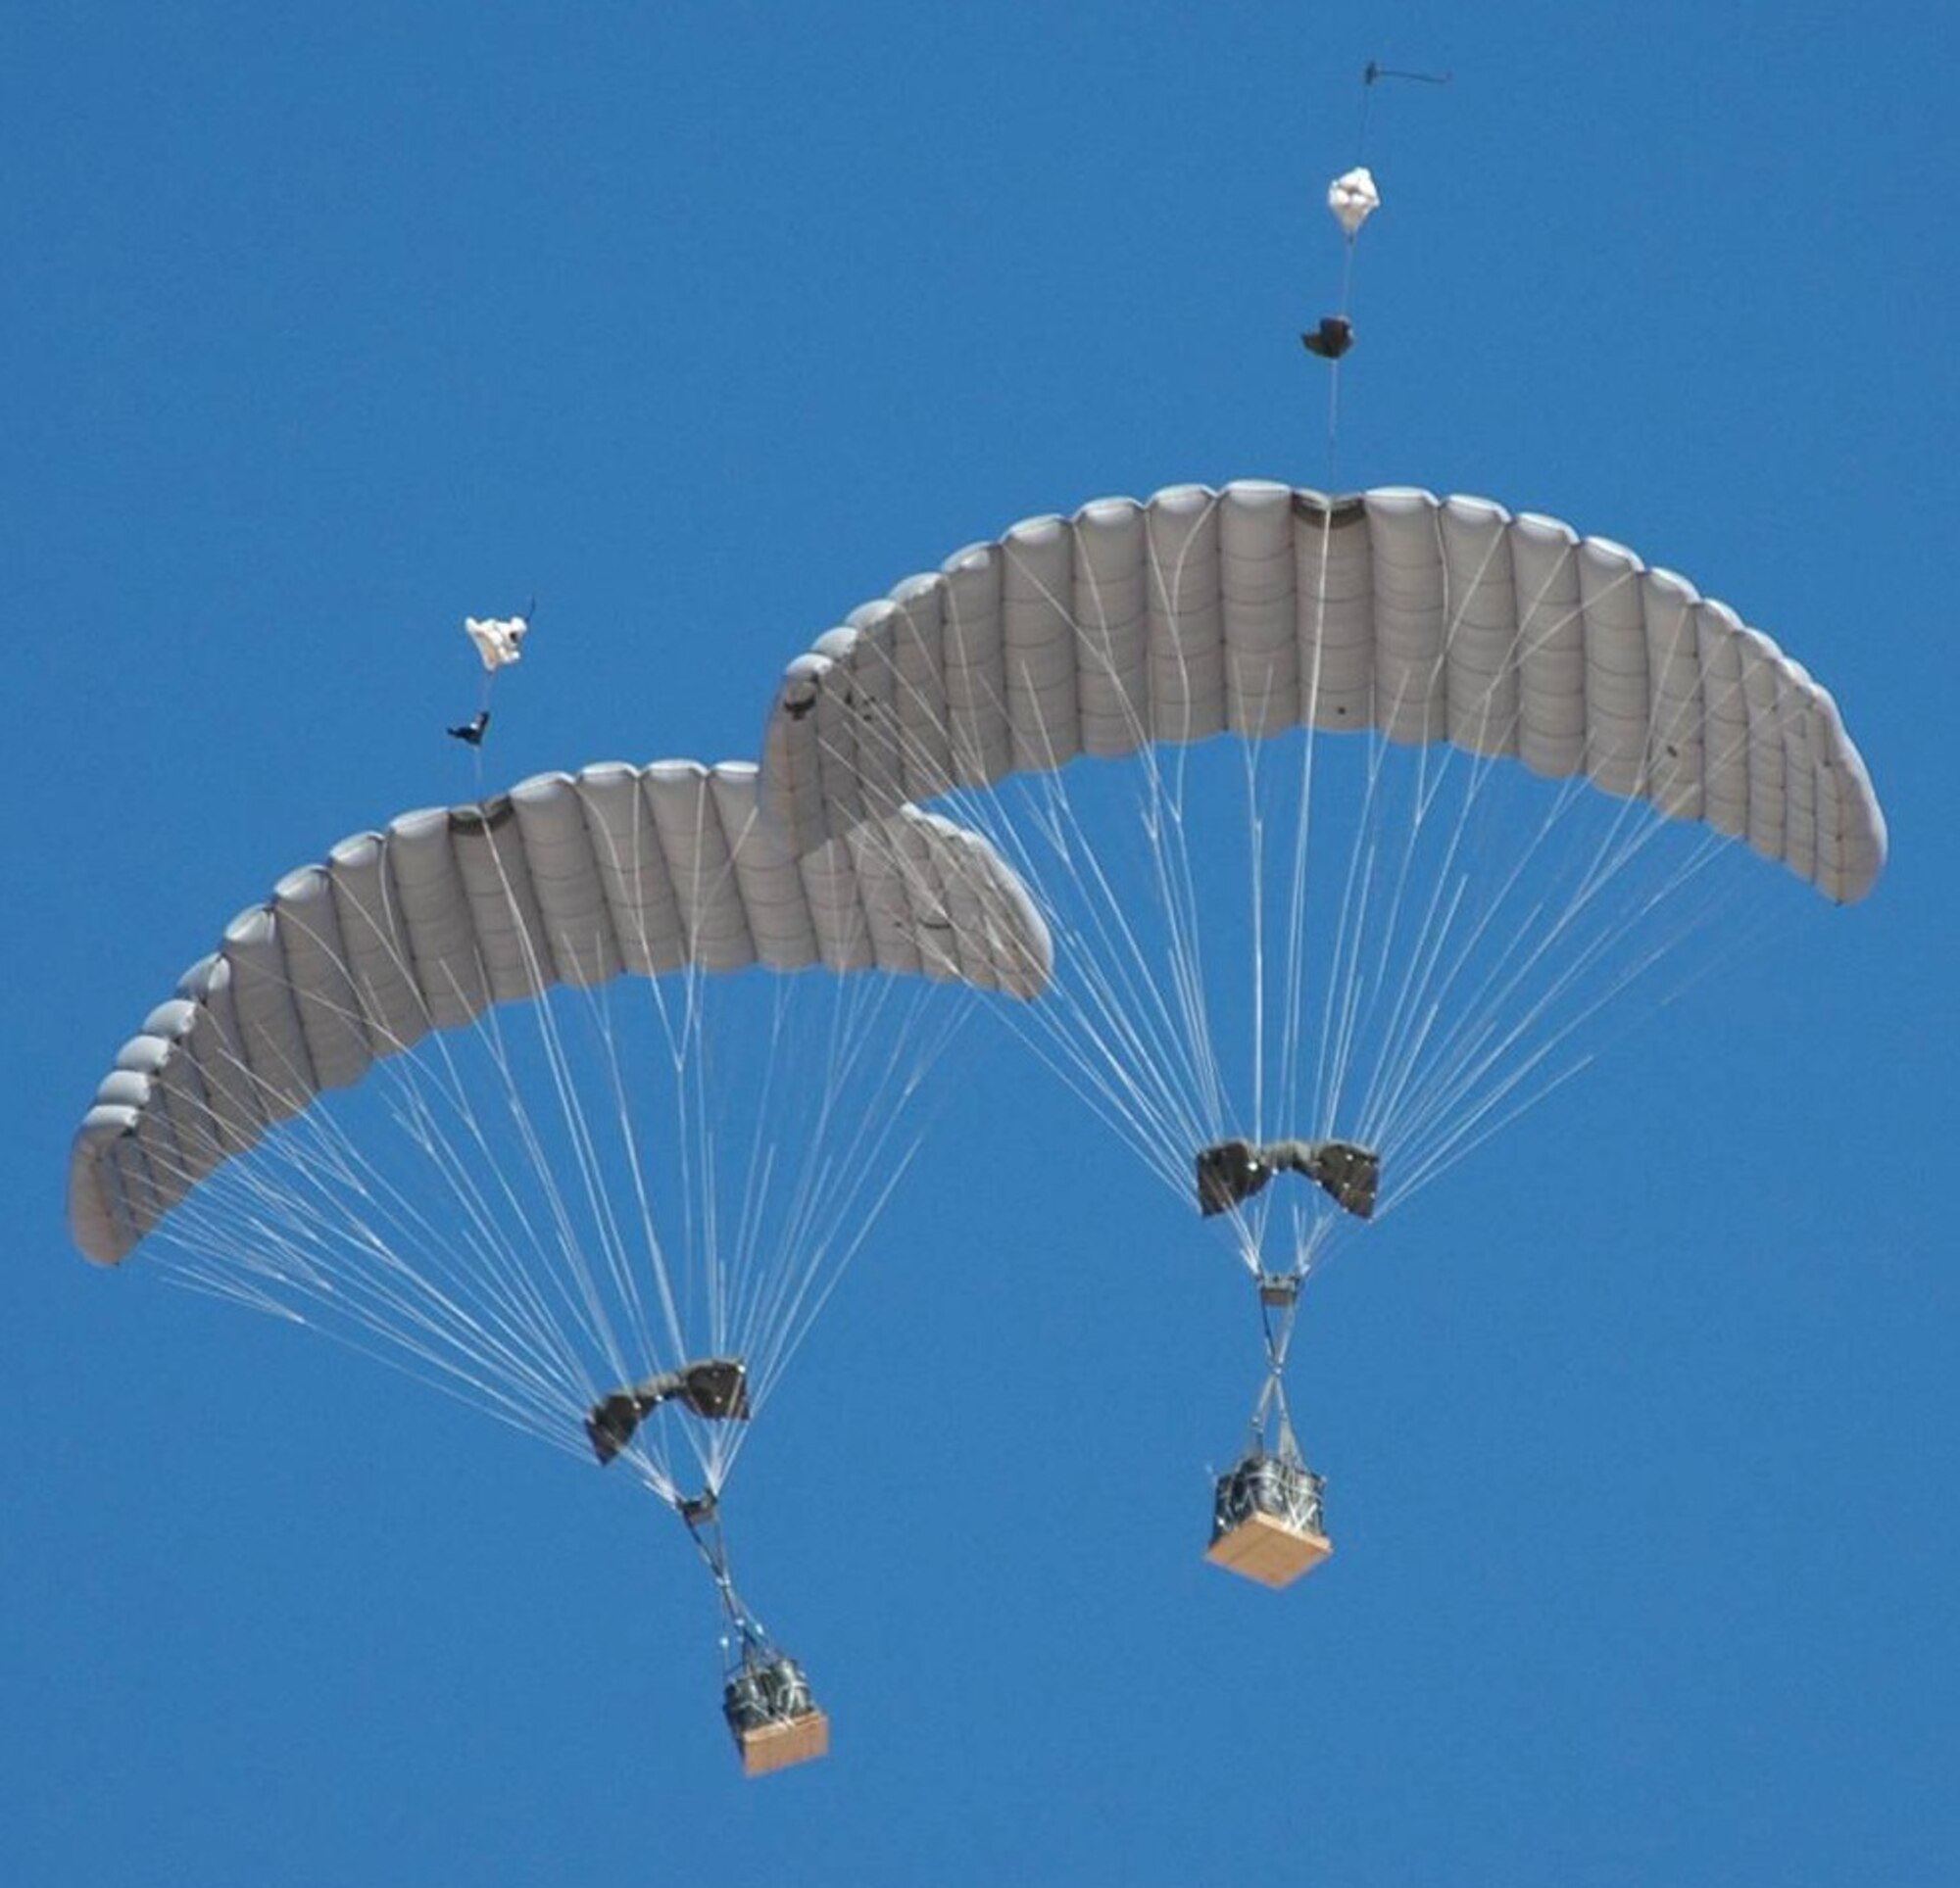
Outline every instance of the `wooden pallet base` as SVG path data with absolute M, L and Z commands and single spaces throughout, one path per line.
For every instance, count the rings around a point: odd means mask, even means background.
M 822 1711 L 812 1711 L 795 1718 L 760 1725 L 737 1734 L 745 1774 L 752 1777 L 823 1757 L 828 1753 L 828 1719 Z
M 1254 1512 L 1212 1542 L 1204 1557 L 1212 1563 L 1272 1588 L 1284 1588 L 1319 1565 L 1333 1553 L 1333 1543 L 1324 1535 L 1292 1528 L 1264 1513 Z

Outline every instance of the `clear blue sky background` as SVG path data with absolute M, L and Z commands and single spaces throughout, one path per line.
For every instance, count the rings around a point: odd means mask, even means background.
M 0 1880 L 32 1883 L 736 1882 L 1920 1883 L 1960 1874 L 1955 1386 L 1953 666 L 1955 15 L 1943 4 L 1281 5 L 40 6 L 0 12 L 0 558 L 10 628 L 0 698 L 10 769 L 4 1172 L 13 1252 L 0 1277 Z M 594 758 L 750 752 L 779 664 L 855 603 L 1020 516 L 1181 480 L 1326 479 L 1321 381 L 1296 341 L 1337 275 L 1321 189 L 1352 158 L 1365 61 L 1453 71 L 1454 83 L 1379 92 L 1367 147 L 1388 203 L 1365 236 L 1340 477 L 1481 493 L 1626 541 L 1765 625 L 1836 690 L 1892 817 L 1893 866 L 1865 907 L 1805 906 L 1771 950 L 1695 989 L 1512 1138 L 1520 1159 L 1438 1186 L 1316 1283 L 1300 1343 L 1300 1409 L 1335 1502 L 1336 1562 L 1279 1598 L 1201 1566 L 1208 1467 L 1232 1454 L 1252 1380 L 1241 1287 L 1216 1247 L 1004 1039 L 961 1064 L 921 1171 L 833 1306 L 742 1463 L 743 1559 L 758 1605 L 811 1665 L 836 1722 L 830 1763 L 745 1785 L 718 1728 L 710 1596 L 656 1505 L 351 1354 L 75 1256 L 61 1219 L 69 1132 L 117 1046 L 235 910 L 344 834 L 467 791 L 466 760 L 436 732 L 474 692 L 460 615 L 547 601 L 491 752 L 499 780 Z

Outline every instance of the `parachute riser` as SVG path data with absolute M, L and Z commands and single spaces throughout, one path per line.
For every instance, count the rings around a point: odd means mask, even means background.
M 680 1498 L 674 1505 L 714 1584 L 726 1624 L 725 1644 L 727 1671 L 778 1656 L 760 1621 L 749 1611 L 734 1583 L 717 1498 L 711 1490 L 698 1496 Z
M 1298 1459 L 1285 1378 L 1287 1359 L 1293 1335 L 1297 1308 L 1290 1307 L 1276 1320 L 1271 1310 L 1262 1305 L 1266 1361 L 1266 1372 L 1250 1423 L 1250 1445 L 1255 1452 L 1263 1448 L 1269 1428 L 1274 1429 L 1280 1453 Z
M 1253 1454 L 1271 1453 L 1286 1461 L 1297 1464 L 1302 1461 L 1292 1420 L 1283 1379 L 1276 1371 L 1267 1380 L 1256 1402 L 1249 1427 L 1250 1451 Z M 1269 1433 L 1273 1444 L 1271 1450 L 1267 1448 Z

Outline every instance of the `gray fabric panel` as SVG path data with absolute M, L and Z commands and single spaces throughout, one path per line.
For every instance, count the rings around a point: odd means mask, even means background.
M 1583 768 L 1586 750 L 1586 639 L 1575 533 L 1558 521 L 1526 513 L 1514 519 L 1508 532 L 1514 591 L 1519 612 L 1519 756 L 1531 770 L 1550 778 L 1568 778 Z
M 1255 739 L 1300 723 L 1302 705 L 1299 690 L 1299 642 L 1295 588 L 1294 512 L 1292 488 L 1268 483 L 1246 482 L 1227 488 L 1219 506 L 1219 571 L 1227 726 Z
M 200 1027 L 187 1041 L 213 1107 L 214 1123 L 228 1152 L 239 1152 L 255 1143 L 265 1128 L 266 1116 L 244 1056 L 232 995 L 233 970 L 225 956 L 216 952 L 192 965 L 178 982 L 178 996 L 196 1003 L 201 1013 Z
M 641 975 L 672 971 L 685 961 L 679 905 L 642 771 L 620 763 L 602 763 L 582 769 L 576 783 L 592 840 L 595 869 L 624 968 Z
M 358 994 L 372 1054 L 385 1055 L 415 1044 L 434 1026 L 427 1003 L 414 973 L 414 947 L 395 884 L 388 841 L 381 835 L 368 832 L 340 842 L 327 856 L 349 980 Z
M 1599 788 L 1616 796 L 1636 796 L 1643 784 L 1649 718 L 1649 688 L 1641 561 L 1621 546 L 1590 538 L 1580 544 L 1578 557 L 1586 641 L 1586 772 Z
M 1817 756 L 1813 750 L 1811 737 L 1813 721 L 1804 693 L 1809 678 L 1786 656 L 1778 665 L 1778 712 L 1784 735 L 1786 794 L 1786 829 L 1782 855 L 1802 877 L 1815 878 L 1817 862 L 1816 785 Z
M 964 860 L 955 847 L 936 846 L 929 848 L 932 871 L 938 882 L 938 898 L 930 910 L 921 899 L 918 907 L 922 960 L 934 955 L 933 945 L 943 941 L 951 949 L 945 953 L 958 979 L 989 990 L 1000 986 L 999 953 L 991 936 L 993 922 Z
M 964 959 L 953 928 L 939 847 L 928 844 L 928 831 L 907 827 L 887 835 L 890 847 L 899 864 L 899 887 L 904 899 L 903 925 L 916 951 L 921 975 L 935 982 L 949 982 L 961 975 Z
M 1786 758 L 1780 703 L 1781 691 L 1776 649 L 1767 639 L 1751 631 L 1740 639 L 1742 693 L 1748 727 L 1749 818 L 1746 836 L 1752 847 L 1768 858 L 1781 858 L 1784 853 L 1787 814 L 1785 788 Z
M 115 1071 L 98 1088 L 95 1102 L 84 1119 L 82 1136 L 94 1148 L 104 1175 L 99 1203 L 104 1215 L 126 1234 L 131 1243 L 151 1228 L 162 1209 L 150 1181 L 147 1163 L 139 1149 L 139 1138 L 152 1090 L 147 1079 L 125 1071 Z
M 481 808 L 454 808 L 449 817 L 450 839 L 457 869 L 468 901 L 466 915 L 493 1003 L 520 1000 L 552 986 L 557 978 L 532 878 L 522 829 L 508 794 L 485 802 Z
M 729 837 L 724 831 L 709 782 L 709 769 L 695 762 L 660 762 L 648 770 L 648 794 L 677 896 L 688 961 L 710 970 L 739 969 L 758 959 L 735 879 Z
M 272 907 L 288 980 L 317 1088 L 344 1088 L 362 1079 L 371 1062 L 363 1006 L 349 973 L 346 944 L 341 935 L 329 868 L 312 864 L 286 876 L 274 890 Z
M 954 779 L 951 741 L 941 706 L 946 695 L 944 618 L 948 592 L 944 579 L 936 573 L 898 584 L 890 597 L 898 611 L 891 632 L 899 724 L 893 741 L 903 761 L 904 800 L 924 799 L 943 791 Z M 876 810 L 885 814 L 896 808 L 880 802 Z
M 902 839 L 914 822 L 870 822 L 804 856 L 802 864 L 827 965 L 835 971 L 869 965 L 894 974 L 919 975 L 923 967 L 918 943 L 911 926 Z
M 587 988 L 617 976 L 624 960 L 613 928 L 593 841 L 576 782 L 569 774 L 554 773 L 529 779 L 513 789 L 509 799 L 514 810 L 555 981 Z
M 1444 727 L 1446 576 L 1431 500 L 1420 492 L 1393 490 L 1368 495 L 1376 631 L 1376 724 L 1390 740 L 1408 745 L 1442 738 Z
M 1152 738 L 1180 744 L 1205 739 L 1224 730 L 1226 698 L 1220 535 L 1216 495 L 1201 486 L 1182 486 L 1156 494 L 1146 506 L 1145 547 Z
M 1330 501 L 1315 493 L 1295 494 L 1295 553 L 1302 699 L 1313 726 L 1348 731 L 1373 725 L 1375 644 L 1372 564 L 1368 541 L 1368 519 L 1365 505 Z
M 1749 821 L 1748 713 L 1741 681 L 1744 627 L 1738 616 L 1724 605 L 1703 602 L 1696 617 L 1703 704 L 1703 816 L 1716 831 L 1735 838 L 1746 835 Z
M 1705 761 L 1702 746 L 1704 716 L 1697 618 L 1699 600 L 1691 586 L 1672 572 L 1649 570 L 1643 588 L 1647 660 L 1653 696 L 1646 763 L 1647 795 L 1661 811 L 1677 818 L 1699 819 L 1702 815 Z
M 151 1229 L 154 1219 L 143 1212 L 148 1186 L 132 1187 L 127 1179 L 128 1161 L 140 1158 L 135 1153 L 140 1108 L 129 1103 L 98 1103 L 87 1112 L 78 1132 L 71 1172 L 71 1226 L 77 1244 L 92 1258 L 121 1258 Z M 101 1240 L 100 1250 L 86 1242 L 89 1236 Z
M 147 1178 L 145 1212 L 151 1224 L 184 1197 L 198 1177 L 185 1161 L 164 1104 L 161 1084 L 153 1081 L 133 1138 L 124 1143 L 125 1152 L 132 1143 Z
M 944 702 L 951 764 L 955 778 L 960 785 L 985 785 L 1003 776 L 1012 765 L 1012 744 L 1004 710 L 1005 681 L 1002 620 L 1002 567 L 1011 549 L 1011 534 L 1007 547 L 981 546 L 956 556 L 944 566 Z
M 213 1100 L 192 1047 L 200 1028 L 212 1034 L 213 1026 L 205 1011 L 186 999 L 176 998 L 157 1007 L 145 1021 L 145 1038 L 160 1048 L 157 1077 L 163 1110 L 171 1122 L 179 1156 L 193 1181 L 211 1172 L 225 1156 L 226 1150 L 216 1122 Z
M 293 994 L 274 912 L 270 906 L 256 906 L 241 913 L 224 932 L 223 953 L 232 970 L 231 992 L 238 1033 L 256 1099 L 270 1121 L 298 1113 L 318 1088 Z
M 1010 533 L 1001 570 L 1000 607 L 1003 680 L 1002 710 L 1006 720 L 1010 764 L 1015 771 L 1048 770 L 1066 764 L 1082 750 L 1077 672 L 1079 659 L 1075 630 L 1075 538 L 1070 525 L 1056 517 L 1025 522 Z
M 807 912 L 815 959 L 834 973 L 879 967 L 904 971 L 917 968 L 906 962 L 887 964 L 881 955 L 869 911 L 874 890 L 860 870 L 854 869 L 852 852 L 844 842 L 834 841 L 795 860 L 786 842 L 782 848 L 800 879 L 802 906 Z
M 101 1263 L 114 1263 L 126 1255 L 147 1229 L 138 1228 L 130 1217 L 107 1158 L 117 1143 L 135 1131 L 135 1108 L 99 1103 L 87 1110 L 74 1138 L 68 1181 L 68 1217 L 72 1237 L 83 1253 Z
M 1144 556 L 1146 519 L 1143 508 L 1130 500 L 1112 500 L 1085 508 L 1073 521 L 1077 553 L 1073 605 L 1075 619 L 1081 626 L 1076 652 L 1081 751 L 1097 755 L 1116 755 L 1134 750 L 1148 736 L 1150 726 L 1148 573 Z
M 841 776 L 852 774 L 856 753 L 828 763 L 822 746 L 810 738 L 807 723 L 816 711 L 828 672 L 839 664 L 813 651 L 796 659 L 787 669 L 764 726 L 762 750 L 772 786 L 764 816 L 793 848 L 805 852 L 825 843 L 834 824 L 838 832 L 849 831 L 852 823 L 837 812 L 843 801 L 831 789 L 827 774 L 832 764 Z
M 1445 657 L 1446 725 L 1448 739 L 1456 746 L 1485 754 L 1512 754 L 1518 750 L 1519 702 L 1519 614 L 1511 562 L 1508 514 L 1496 506 L 1460 498 L 1447 501 L 1439 515 L 1446 580 Z
M 188 1146 L 182 1145 L 164 1087 L 165 1070 L 175 1054 L 173 1042 L 146 1032 L 132 1039 L 118 1053 L 115 1074 L 98 1091 L 98 1102 L 112 1100 L 112 1085 L 119 1076 L 142 1084 L 125 1097 L 140 1115 L 136 1131 L 141 1151 L 156 1191 L 155 1211 L 160 1213 L 178 1201 L 203 1172 L 195 1164 L 197 1146 L 211 1142 L 209 1134 L 190 1133 Z
M 867 798 L 859 749 L 876 746 L 876 731 L 859 706 L 877 686 L 868 682 L 863 696 L 858 691 L 858 668 L 876 669 L 878 665 L 869 649 L 860 650 L 859 632 L 846 626 L 832 632 L 814 653 L 824 658 L 823 689 L 816 698 L 811 728 L 818 753 L 825 757 L 824 785 L 830 803 L 846 809 L 851 822 L 876 815 L 876 803 Z
M 105 1150 L 101 1164 L 110 1175 L 113 1187 L 124 1203 L 129 1223 L 147 1233 L 162 1212 L 161 1198 L 151 1179 L 142 1142 L 142 1118 L 139 1113 L 135 1130 L 120 1138 Z
M 408 942 L 408 964 L 432 1028 L 451 1028 L 469 1022 L 488 1004 L 488 991 L 474 934 L 466 891 L 451 845 L 449 810 L 426 809 L 399 816 L 388 827 L 386 843 L 401 923 Z
M 885 599 L 855 613 L 848 628 L 858 653 L 852 669 L 855 698 L 849 718 L 858 734 L 854 785 L 863 794 L 863 807 L 873 812 L 892 810 L 906 799 L 906 770 L 908 709 L 915 716 L 919 703 L 909 697 L 909 685 L 903 671 L 906 648 L 917 646 L 918 638 L 897 602 Z
M 1883 840 L 1862 819 L 1862 809 L 1871 798 L 1870 784 L 1858 755 L 1845 737 L 1837 703 L 1828 692 L 1814 686 L 1809 707 L 1813 718 L 1813 744 L 1820 756 L 1816 777 L 1818 800 L 1819 884 L 1830 888 L 1867 883 L 1883 865 Z
M 710 795 L 720 829 L 728 838 L 732 871 L 728 886 L 730 896 L 738 899 L 758 961 L 777 970 L 798 970 L 821 961 L 818 943 L 802 873 L 788 845 L 760 823 L 757 805 L 754 768 L 723 765 L 709 775 Z
M 120 1067 L 103 1080 L 77 1133 L 75 1157 L 71 1161 L 71 1218 L 77 1221 L 77 1243 L 82 1228 L 122 1254 L 147 1232 L 172 1201 L 153 1181 L 145 1138 L 155 1145 L 157 1131 L 148 1124 L 147 1112 L 156 1090 L 150 1077 Z
M 995 938 L 996 975 L 992 986 L 1020 1000 L 1037 1000 L 1049 988 L 1054 972 L 1054 942 L 1027 884 L 1004 866 L 990 843 L 973 831 L 961 831 L 956 845 L 971 863 L 971 881 L 983 897 Z

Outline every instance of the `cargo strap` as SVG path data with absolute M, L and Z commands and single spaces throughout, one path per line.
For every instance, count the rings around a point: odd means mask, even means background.
M 767 1663 L 779 1656 L 760 1622 L 747 1608 L 734 1584 L 716 1497 L 710 1491 L 698 1497 L 679 1499 L 674 1505 L 715 1585 L 727 1624 L 730 1664 L 746 1668 Z

